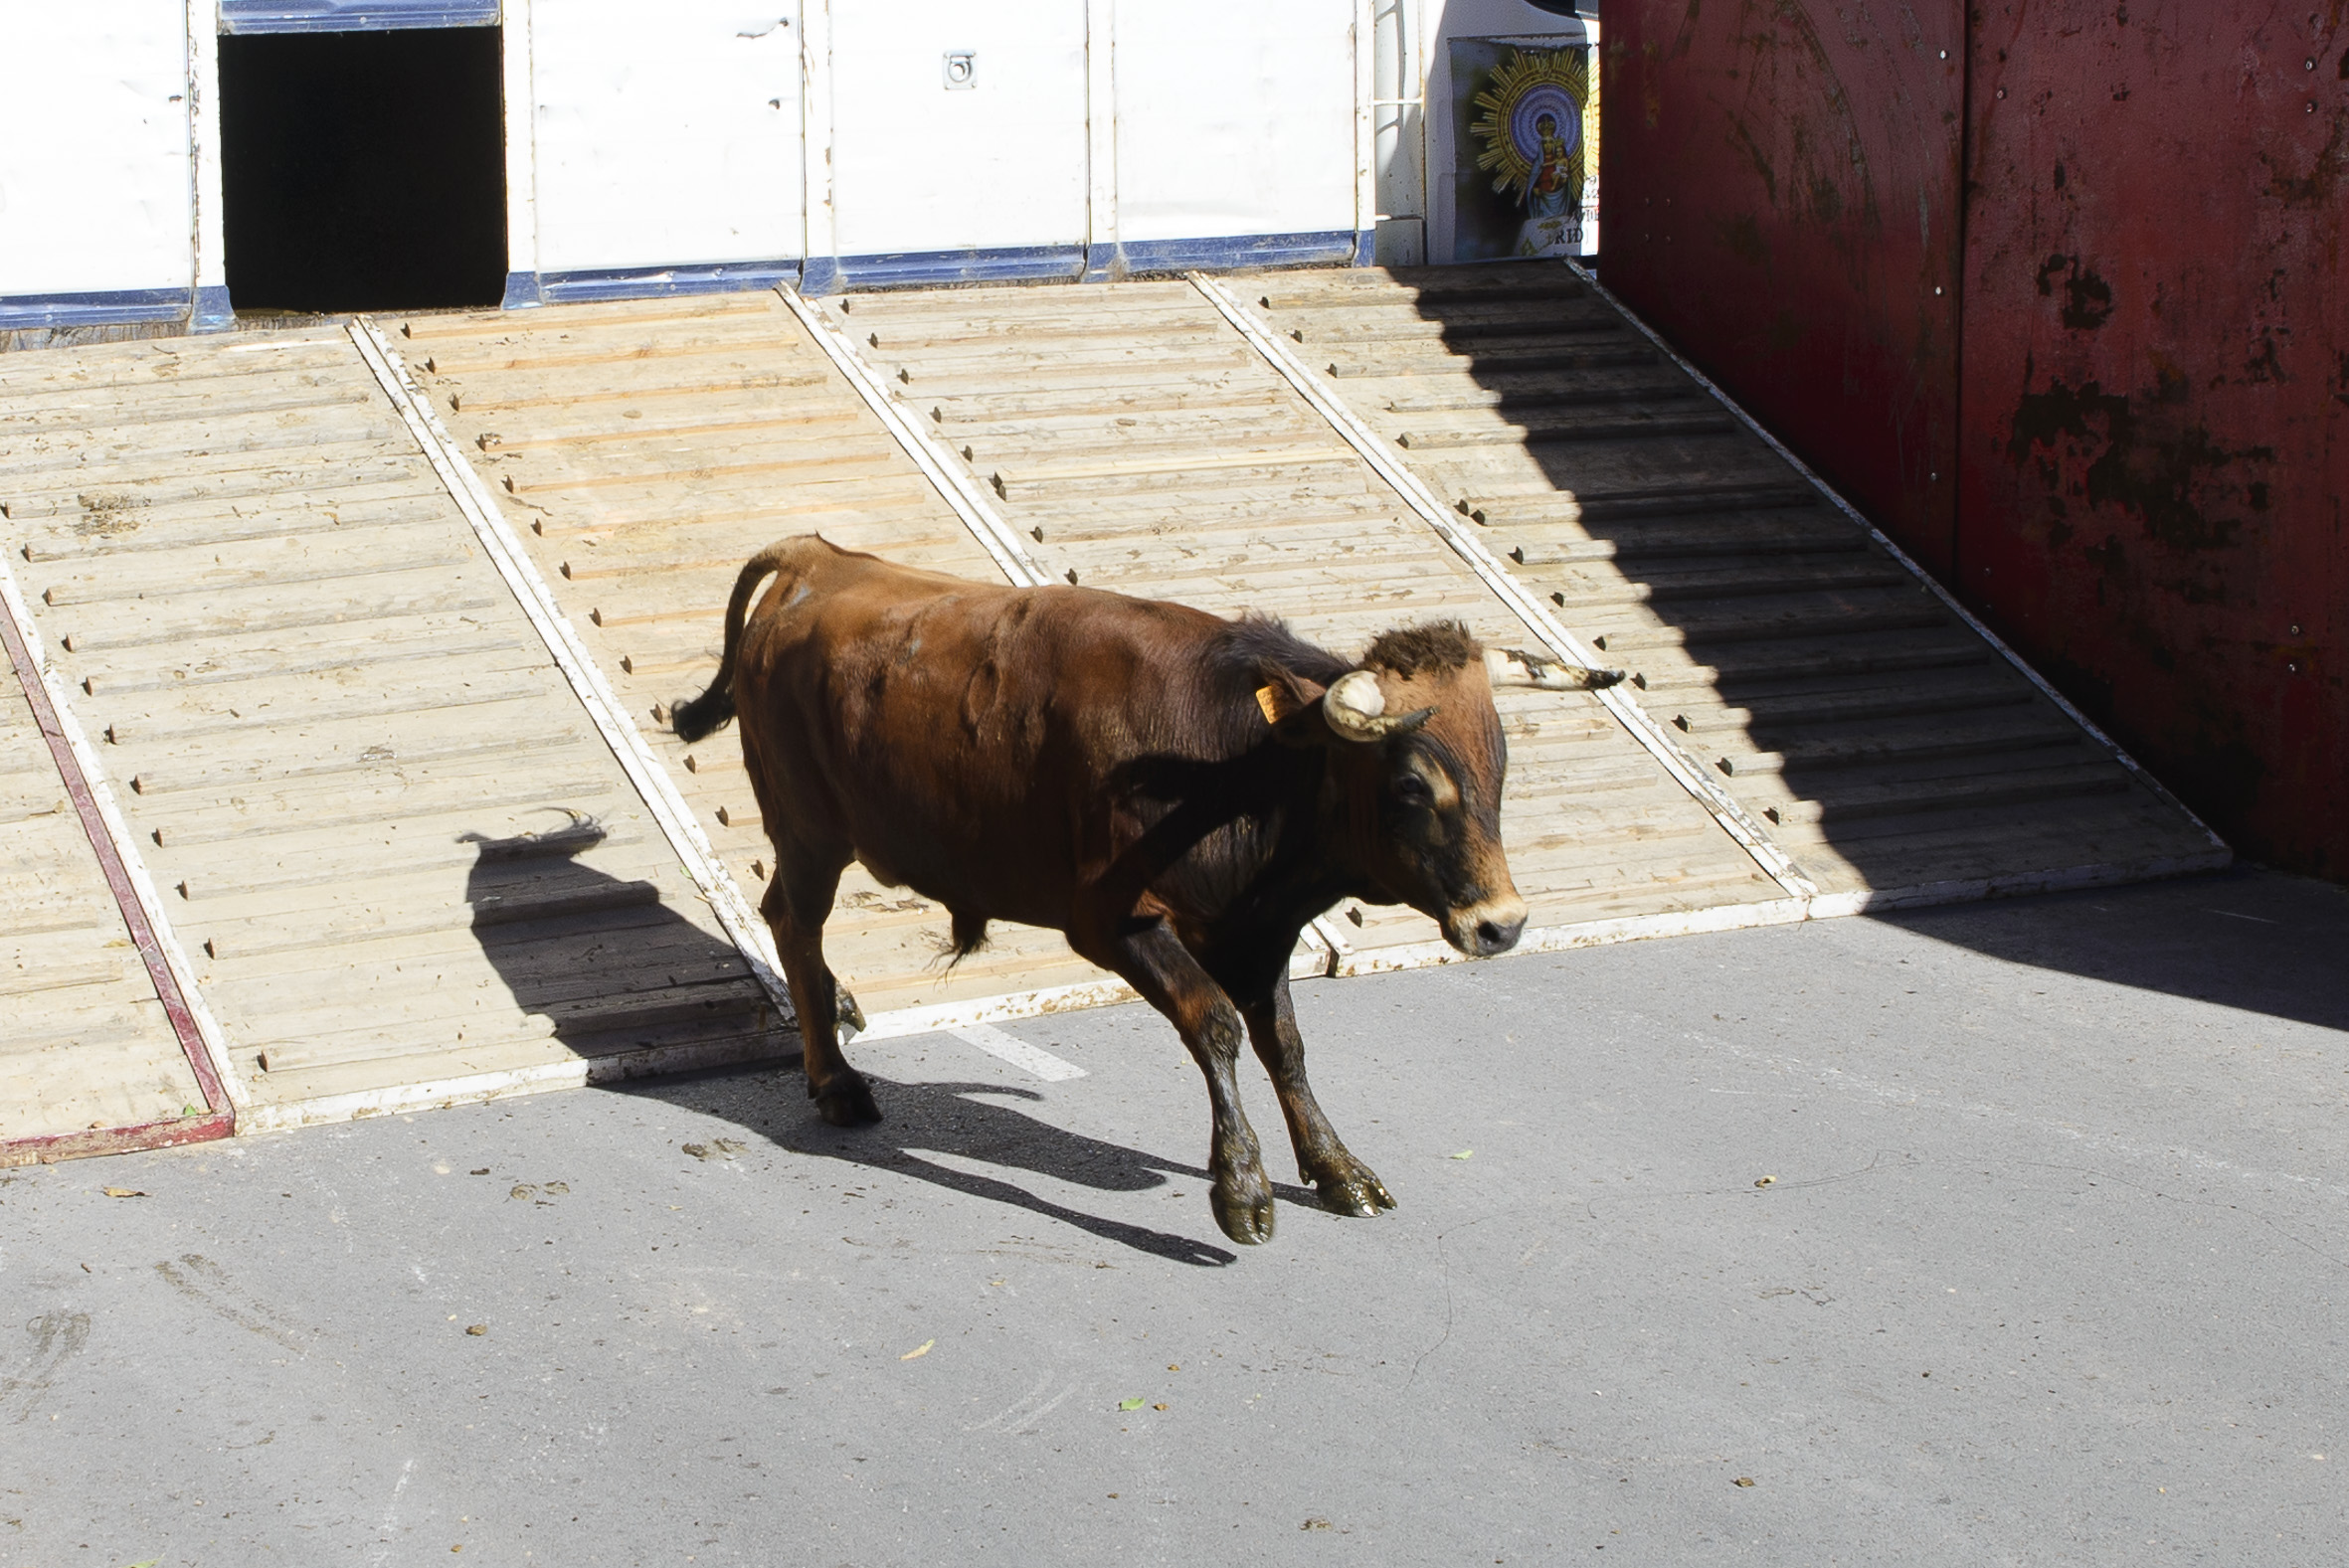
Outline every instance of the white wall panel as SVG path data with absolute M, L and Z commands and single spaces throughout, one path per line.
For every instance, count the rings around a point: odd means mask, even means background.
M 803 246 L 800 24 L 796 0 L 534 0 L 530 8 L 539 269 L 559 271 L 797 258 Z
M 1356 222 L 1352 0 L 1124 0 L 1116 7 L 1117 190 L 1119 239 L 1126 243 L 1245 235 L 1353 231 Z
M 1085 0 L 832 0 L 836 242 L 841 256 L 1081 245 L 1088 231 Z M 952 50 L 973 55 L 973 86 L 954 89 L 945 85 L 944 56 Z
M 190 139 L 186 91 L 186 12 L 184 0 L 86 0 L 70 5 L 0 0 L 0 61 L 8 62 L 7 85 L 0 92 L 0 295 L 190 287 L 193 271 Z

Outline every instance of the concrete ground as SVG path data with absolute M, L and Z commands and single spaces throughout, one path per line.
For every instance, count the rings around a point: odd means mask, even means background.
M 1291 1185 L 1273 1244 L 1239 1254 L 1214 1229 L 1203 1197 L 1204 1092 L 1165 1024 L 1137 1007 L 1022 1022 L 1003 1031 L 1086 1071 L 1051 1081 L 944 1035 L 857 1047 L 890 1120 L 860 1134 L 815 1125 L 793 1073 L 759 1072 L 576 1093 L 147 1155 L 0 1173 L 0 1568 L 449 1562 L 508 1564 L 1691 1563 L 2333 1563 L 2349 1533 L 2349 892 L 2249 871 L 2170 884 L 1530 958 L 1299 987 L 1323 1103 L 1402 1205 L 1371 1222 L 1322 1215 Z M 1252 1077 L 1267 1152 L 1286 1150 L 1261 1075 Z

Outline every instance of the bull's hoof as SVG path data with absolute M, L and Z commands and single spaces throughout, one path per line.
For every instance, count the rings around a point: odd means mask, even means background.
M 1274 1205 L 1269 1186 L 1260 1182 L 1258 1186 L 1261 1194 L 1243 1197 L 1226 1191 L 1220 1186 L 1210 1189 L 1210 1206 L 1218 1227 L 1234 1244 L 1257 1245 L 1268 1242 L 1274 1234 Z
M 1333 1213 L 1355 1217 L 1373 1217 L 1381 1211 L 1396 1208 L 1395 1201 L 1368 1167 L 1355 1163 L 1348 1169 L 1328 1169 L 1317 1176 L 1307 1173 L 1317 1189 L 1322 1207 Z
M 834 1127 L 851 1128 L 877 1124 L 883 1117 L 861 1075 L 849 1072 L 820 1087 L 811 1084 L 810 1092 L 823 1121 Z

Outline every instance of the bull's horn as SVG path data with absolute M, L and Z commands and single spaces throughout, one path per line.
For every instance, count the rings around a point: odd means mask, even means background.
M 1332 730 L 1343 738 L 1366 743 L 1392 735 L 1409 733 L 1423 726 L 1436 711 L 1432 706 L 1394 717 L 1384 715 L 1384 695 L 1374 675 L 1366 670 L 1354 670 L 1332 684 L 1323 697 L 1323 713 Z
M 1527 687 L 1548 690 L 1603 689 L 1623 680 L 1624 671 L 1569 664 L 1521 650 L 1487 649 L 1484 657 L 1493 687 Z

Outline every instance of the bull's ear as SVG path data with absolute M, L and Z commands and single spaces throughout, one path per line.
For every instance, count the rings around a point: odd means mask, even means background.
M 1309 744 L 1326 736 L 1326 727 L 1321 723 L 1320 710 L 1326 688 L 1268 660 L 1258 670 L 1264 682 L 1253 695 L 1277 739 L 1292 745 Z
M 1517 649 L 1487 649 L 1484 657 L 1492 686 L 1496 688 L 1525 687 L 1548 690 L 1605 689 L 1623 680 L 1624 671 L 1569 664 L 1550 657 Z

